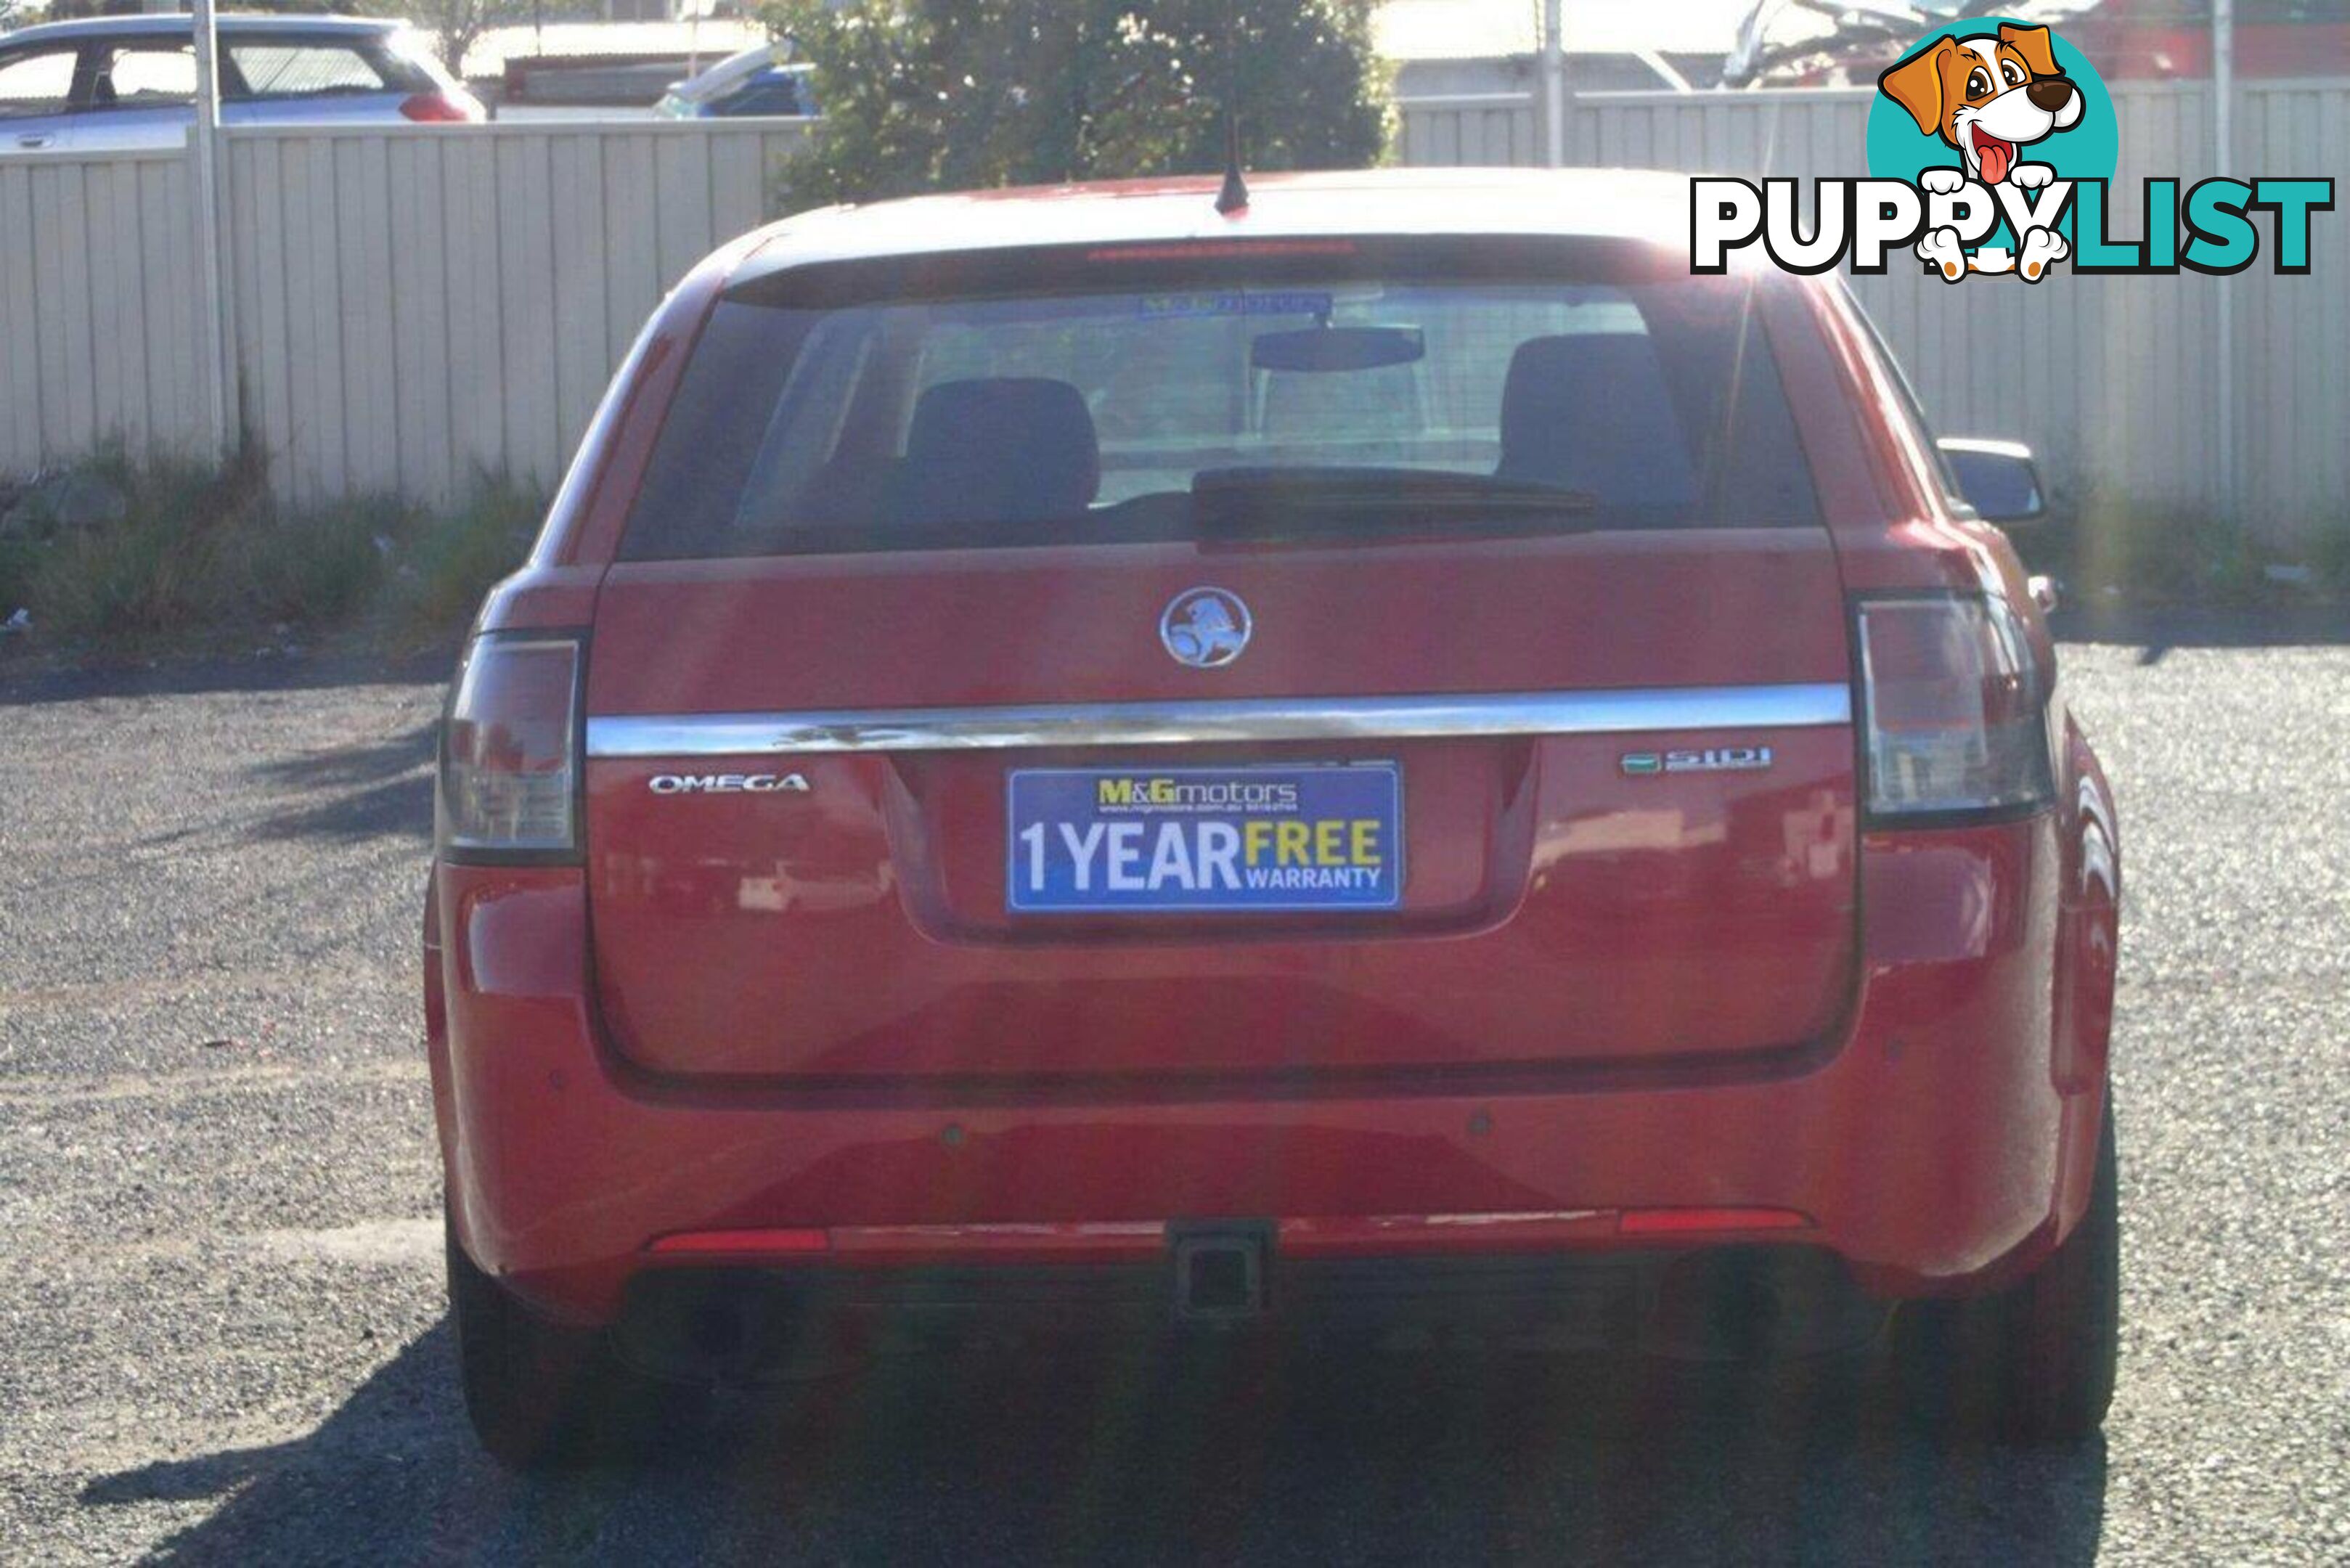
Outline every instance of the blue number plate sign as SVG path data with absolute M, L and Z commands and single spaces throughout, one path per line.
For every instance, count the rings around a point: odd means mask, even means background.
M 1007 902 L 1014 912 L 1175 912 L 1395 909 L 1402 883 L 1399 774 L 1393 762 L 1297 767 L 1018 770 L 1009 774 Z

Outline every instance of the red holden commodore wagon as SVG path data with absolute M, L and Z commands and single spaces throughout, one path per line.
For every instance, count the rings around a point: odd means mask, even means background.
M 2065 701 L 2041 605 L 1994 521 L 2039 505 L 2021 449 L 1933 440 L 1885 348 L 1834 279 L 1690 274 L 1684 182 L 1662 176 L 1448 171 L 1263 177 L 1236 211 L 1201 180 L 948 196 L 806 213 L 726 246 L 670 296 L 618 374 L 529 560 L 483 608 L 448 705 L 424 951 L 431 1065 L 446 1170 L 451 1288 L 467 1405 L 487 1446 L 515 1462 L 576 1451 L 642 1380 L 784 1381 L 893 1346 L 1002 1333 L 1346 1334 L 1552 1342 L 1697 1360 L 1857 1355 L 1921 1406 L 2042 1439 L 2092 1431 L 2110 1399 L 2117 1329 L 2116 1180 L 2106 1069 L 2119 884 L 2113 798 Z

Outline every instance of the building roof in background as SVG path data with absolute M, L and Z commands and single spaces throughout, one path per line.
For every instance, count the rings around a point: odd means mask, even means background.
M 768 39 L 767 30 L 754 21 L 711 19 L 698 22 L 551 23 L 542 27 L 518 26 L 499 27 L 484 33 L 468 49 L 463 74 L 470 79 L 501 75 L 508 57 L 555 57 L 586 58 L 603 56 L 698 56 L 702 68 Z
M 1373 13 L 1374 38 L 1380 55 L 1399 62 L 1531 55 L 1538 50 L 1542 0 L 1388 0 Z M 1633 54 L 1644 51 L 1721 56 L 1731 49 L 1740 20 L 1753 7 L 1753 0 L 1564 0 L 1564 27 L 1568 51 L 1585 54 Z

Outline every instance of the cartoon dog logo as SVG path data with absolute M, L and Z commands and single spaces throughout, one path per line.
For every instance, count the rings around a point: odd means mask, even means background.
M 2045 186 L 2056 176 L 2049 165 L 2021 161 L 2021 150 L 2078 124 L 2085 110 L 2084 95 L 2055 64 L 2049 28 L 2003 24 L 1991 35 L 1939 37 L 1880 74 L 1879 89 L 1911 116 L 1921 133 L 1938 136 L 1960 153 L 1960 167 L 1927 170 L 1918 182 L 1929 192 L 1955 194 L 1970 178 L 1991 187 L 2005 182 L 2029 192 Z M 1966 254 L 1954 227 L 1929 230 L 1915 248 L 1918 258 L 1954 282 L 1966 272 L 2021 272 L 2028 281 L 2038 281 L 2050 264 L 2070 254 L 2066 240 L 2053 228 L 2033 228 L 2022 234 L 2020 258 L 1995 248 Z

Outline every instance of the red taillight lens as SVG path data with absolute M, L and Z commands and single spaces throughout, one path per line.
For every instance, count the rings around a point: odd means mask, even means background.
M 443 90 L 415 94 L 402 100 L 399 111 L 408 120 L 423 123 L 469 123 L 483 118 L 479 106 L 469 96 Z
M 536 636 L 509 638 L 492 635 L 474 639 L 459 670 L 444 729 L 436 825 L 442 850 L 463 854 L 560 856 L 576 853 L 575 797 L 578 775 L 577 706 L 579 646 L 574 639 Z
M 1994 597 L 1933 597 L 1866 601 L 1858 608 L 1869 810 L 1874 816 L 1893 818 L 2017 810 L 2044 804 L 2052 794 L 2044 722 L 2046 692 L 2024 626 L 2011 607 Z

